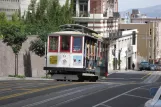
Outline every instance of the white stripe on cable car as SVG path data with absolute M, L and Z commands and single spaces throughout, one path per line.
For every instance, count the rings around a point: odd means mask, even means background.
M 96 76 L 96 75 L 88 73 L 82 73 L 82 76 Z

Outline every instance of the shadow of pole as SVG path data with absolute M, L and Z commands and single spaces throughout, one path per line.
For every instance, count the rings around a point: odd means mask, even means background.
M 25 51 L 27 52 L 23 55 L 24 67 L 24 73 L 26 77 L 32 77 L 32 69 L 31 60 L 31 56 L 29 51 Z

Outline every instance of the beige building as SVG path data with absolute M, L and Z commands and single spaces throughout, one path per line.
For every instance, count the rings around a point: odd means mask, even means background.
M 131 18 L 131 23 L 143 23 L 150 22 L 154 22 L 155 24 L 154 30 L 156 35 L 156 52 L 157 56 L 155 57 L 160 58 L 161 58 L 161 18 Z
M 138 43 L 137 48 L 137 55 L 139 60 L 140 60 L 139 62 L 144 60 L 149 61 L 151 58 L 154 61 L 155 60 L 157 55 L 156 51 L 156 47 L 159 47 L 157 46 L 156 45 L 156 36 L 155 32 L 156 33 L 154 29 L 155 25 L 155 23 L 154 22 L 150 22 L 148 23 L 136 23 L 124 24 L 120 24 L 119 27 L 121 29 L 136 29 L 138 30 L 137 45 Z

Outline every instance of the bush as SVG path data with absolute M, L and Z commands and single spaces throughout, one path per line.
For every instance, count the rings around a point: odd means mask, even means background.
M 21 78 L 25 78 L 25 76 L 23 75 L 15 75 L 17 76 L 13 75 L 9 75 L 8 77 L 12 77 Z

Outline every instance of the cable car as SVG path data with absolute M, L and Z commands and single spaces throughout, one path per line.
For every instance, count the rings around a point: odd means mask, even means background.
M 47 47 L 46 54 L 46 61 L 47 63 L 43 70 L 48 70 L 49 72 L 55 80 L 71 80 L 82 81 L 86 80 L 94 82 L 98 80 L 97 70 L 98 71 L 100 71 L 100 69 L 105 71 L 105 44 L 103 43 L 103 39 L 102 37 L 98 35 L 98 33 L 86 27 L 80 25 L 74 24 L 67 24 L 65 25 L 60 26 L 60 30 L 59 32 L 55 32 L 48 35 Z

